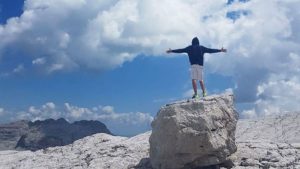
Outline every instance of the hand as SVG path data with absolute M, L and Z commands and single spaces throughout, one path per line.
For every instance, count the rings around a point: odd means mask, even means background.
M 227 49 L 224 49 L 223 46 L 220 50 L 222 51 L 220 52 L 227 52 Z
M 170 47 L 166 52 L 167 53 L 171 53 L 172 51 Z

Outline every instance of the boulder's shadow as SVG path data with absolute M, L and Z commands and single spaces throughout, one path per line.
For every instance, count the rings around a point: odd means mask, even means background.
M 139 163 L 135 166 L 128 168 L 129 169 L 153 169 L 151 165 L 150 158 L 142 158 Z
M 142 158 L 138 164 L 135 166 L 127 168 L 129 169 L 153 169 L 151 163 L 150 158 Z M 202 167 L 190 168 L 191 169 L 220 169 L 220 167 L 228 168 L 228 169 L 232 167 L 232 165 L 230 166 L 226 165 L 226 163 L 219 165 L 214 165 Z

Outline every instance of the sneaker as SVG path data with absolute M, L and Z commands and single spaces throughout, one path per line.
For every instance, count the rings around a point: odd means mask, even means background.
M 207 93 L 206 95 L 206 92 L 203 92 L 203 97 L 206 97 Z
M 198 94 L 194 94 L 192 98 L 193 99 L 198 99 L 199 97 L 199 95 Z

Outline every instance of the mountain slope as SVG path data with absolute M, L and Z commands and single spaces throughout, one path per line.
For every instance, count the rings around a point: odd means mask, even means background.
M 21 150 L 36 150 L 56 146 L 61 146 L 66 145 L 72 143 L 76 140 L 80 139 L 84 137 L 98 133 L 104 133 L 111 134 L 111 133 L 104 124 L 98 121 L 80 121 L 72 123 L 67 122 L 65 119 L 61 118 L 56 120 L 48 119 L 44 121 L 37 121 L 33 122 L 25 121 L 21 121 L 3 125 L 0 125 L 0 150 L 14 150 L 15 148 Z

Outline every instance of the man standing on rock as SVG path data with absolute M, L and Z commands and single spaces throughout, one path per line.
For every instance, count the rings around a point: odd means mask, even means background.
M 200 82 L 200 85 L 203 93 L 203 97 L 207 96 L 206 95 L 206 93 L 205 86 L 203 80 L 203 69 L 204 57 L 204 53 L 212 53 L 223 52 L 227 52 L 227 50 L 222 47 L 221 49 L 212 49 L 201 46 L 197 37 L 194 37 L 192 41 L 192 45 L 182 49 L 174 49 L 176 50 L 169 49 L 165 52 L 170 53 L 187 53 L 189 57 L 190 65 L 191 63 L 191 75 L 194 94 L 192 98 L 199 98 L 198 94 L 197 93 L 197 80 L 201 81 Z

